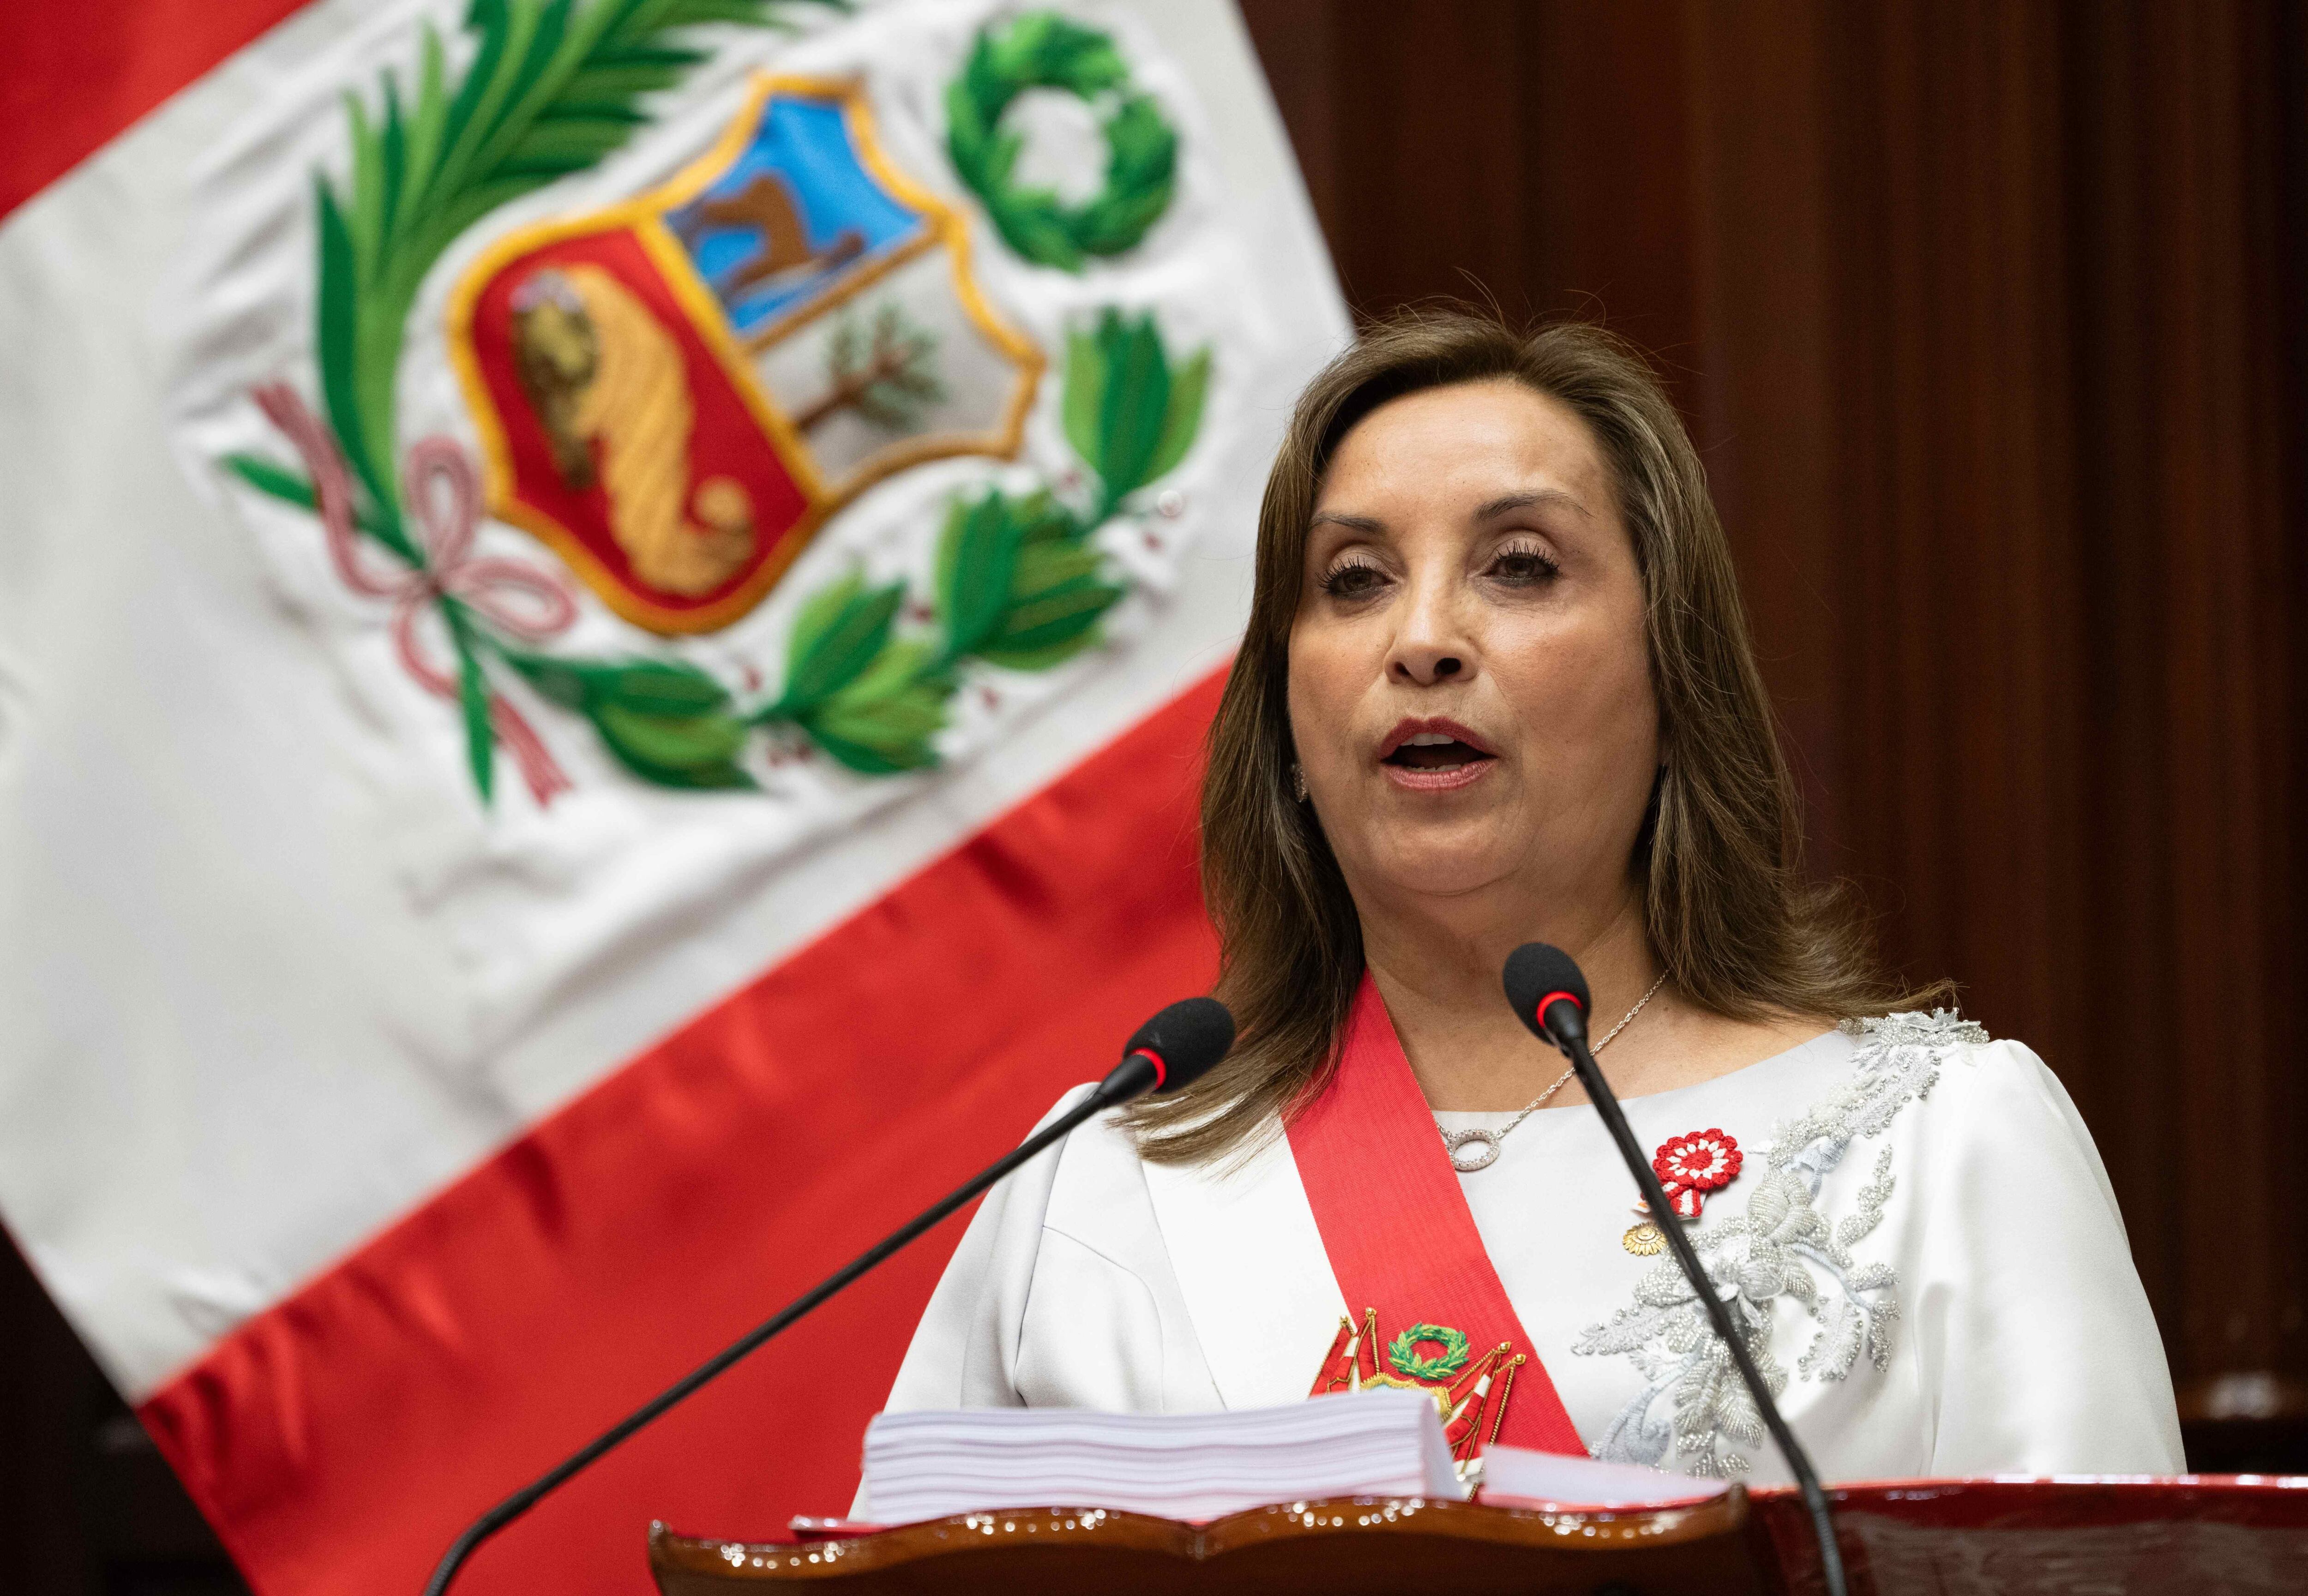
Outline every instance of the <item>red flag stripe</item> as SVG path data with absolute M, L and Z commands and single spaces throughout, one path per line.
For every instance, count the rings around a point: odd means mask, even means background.
M 86 0 L 69 4 L 50 2 L 13 7 L 0 59 L 0 219 L 73 167 L 148 113 L 306 4 L 306 0 Z
M 142 1415 L 261 1593 L 408 1593 L 464 1523 L 1012 1144 L 1068 1085 L 1100 1075 L 1147 1011 L 1211 984 L 1217 953 L 1197 893 L 1193 819 L 1201 741 L 1219 686 L 1214 676 L 835 931 L 670 1036 L 280 1305 L 247 1322 L 144 1403 Z M 958 1219 L 607 1461 L 478 1557 L 461 1591 L 643 1591 L 643 1532 L 653 1516 L 695 1532 L 766 1537 L 795 1512 L 842 1512 L 854 1489 L 858 1443 L 962 1223 Z

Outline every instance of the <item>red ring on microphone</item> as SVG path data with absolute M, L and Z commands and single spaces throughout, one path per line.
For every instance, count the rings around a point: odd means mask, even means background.
M 1583 1014 L 1585 1010 L 1585 1004 L 1577 995 L 1568 991 L 1558 990 L 1550 992 L 1541 999 L 1535 1007 L 1534 1014 L 1543 1026 L 1545 1023 L 1544 1017 L 1554 1002 L 1559 1000 L 1571 1001 Z
M 1141 1047 L 1133 1051 L 1132 1056 L 1143 1057 L 1152 1064 L 1156 1071 L 1156 1077 L 1151 1086 L 1147 1089 L 1150 1092 L 1159 1092 L 1167 1078 L 1167 1068 L 1161 1057 L 1150 1049 Z

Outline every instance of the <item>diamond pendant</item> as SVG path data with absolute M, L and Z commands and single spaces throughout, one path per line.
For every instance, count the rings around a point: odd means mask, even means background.
M 1460 1173 L 1471 1173 L 1488 1167 L 1496 1161 L 1500 1151 L 1498 1140 L 1491 1130 L 1477 1128 L 1447 1134 L 1443 1137 L 1453 1169 Z M 1462 1151 L 1470 1147 L 1477 1149 L 1471 1156 L 1462 1156 Z

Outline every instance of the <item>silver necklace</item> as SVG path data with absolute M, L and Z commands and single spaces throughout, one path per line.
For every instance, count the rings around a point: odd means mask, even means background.
M 1438 1128 L 1454 1170 L 1461 1173 L 1471 1173 L 1489 1167 L 1498 1158 L 1502 1140 L 1551 1098 L 1575 1074 L 1575 1067 L 1566 1070 L 1508 1123 L 1496 1130 L 1477 1128 L 1451 1133 Z M 1598 1055 L 1650 1001 L 1667 978 L 1663 971 L 1652 986 L 1590 1051 Z M 1470 1158 L 1462 1158 L 1462 1149 L 1477 1148 Z

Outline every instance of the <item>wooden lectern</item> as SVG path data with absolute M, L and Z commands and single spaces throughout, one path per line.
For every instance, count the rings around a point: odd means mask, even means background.
M 650 1561 L 663 1596 L 763 1596 L 776 1583 L 822 1583 L 829 1596 L 929 1592 L 1016 1595 L 1259 1592 L 1263 1596 L 1378 1596 L 1382 1593 L 1655 1596 L 1803 1596 L 1819 1589 L 1808 1522 L 1793 1490 L 1733 1491 L 1699 1506 L 1622 1513 L 1587 1513 L 1408 1498 L 1358 1498 L 1276 1505 L 1195 1525 L 1120 1512 L 1055 1508 L 980 1513 L 842 1539 L 756 1543 L 687 1539 L 652 1525 Z M 2308 1591 L 2308 1480 L 2244 1476 L 2141 1480 L 1907 1481 L 1832 1490 L 1854 1596 L 2066 1596 L 2076 1592 L 2182 1592 L 2192 1596 L 2269 1596 Z

